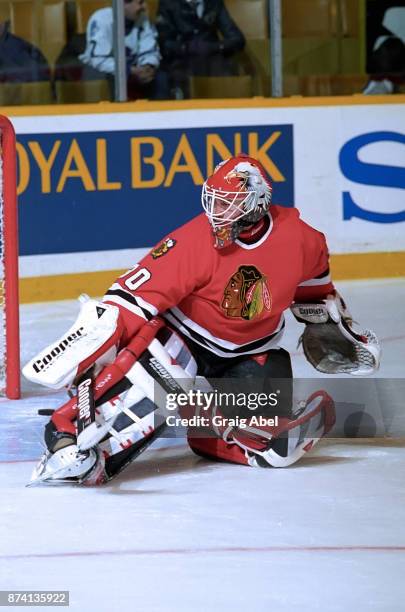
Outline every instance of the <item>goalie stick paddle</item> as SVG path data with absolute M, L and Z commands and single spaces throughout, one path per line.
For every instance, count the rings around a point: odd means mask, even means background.
M 147 348 L 138 360 L 139 362 L 150 376 L 155 380 L 166 393 L 182 393 L 183 389 L 180 385 L 159 361 L 159 360 L 154 357 Z
M 80 449 L 86 448 L 88 447 L 86 443 L 88 439 L 93 437 L 93 430 L 97 427 L 95 419 L 96 412 L 95 409 L 95 401 L 93 387 L 94 380 L 91 369 L 83 375 L 80 379 L 77 386 L 77 406 L 78 410 L 77 415 L 77 444 Z
M 155 429 L 151 434 L 134 444 L 128 449 L 127 449 L 114 458 L 114 456 L 109 460 L 106 461 L 105 470 L 106 475 L 105 478 L 105 483 L 109 482 L 117 476 L 141 454 L 158 438 L 160 437 L 167 427 L 166 423 L 163 423 Z

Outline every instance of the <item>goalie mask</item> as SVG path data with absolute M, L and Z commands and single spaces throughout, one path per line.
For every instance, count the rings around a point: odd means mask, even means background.
M 257 222 L 266 215 L 271 202 L 272 186 L 269 178 L 260 162 L 244 154 L 240 154 L 222 162 L 215 168 L 214 172 L 205 182 L 202 189 L 202 205 L 214 233 L 216 248 L 222 248 L 232 244 L 243 230 L 248 226 Z

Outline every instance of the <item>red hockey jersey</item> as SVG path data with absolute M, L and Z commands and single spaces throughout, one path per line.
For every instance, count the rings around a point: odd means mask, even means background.
M 128 332 L 131 336 L 148 319 L 159 313 L 173 326 L 202 346 L 223 357 L 259 353 L 278 346 L 284 327 L 284 311 L 295 301 L 316 301 L 334 290 L 329 276 L 328 253 L 324 235 L 300 220 L 298 209 L 272 205 L 270 209 L 268 230 L 256 243 L 248 244 L 239 239 L 231 247 L 221 250 L 215 249 L 211 230 L 205 214 L 201 214 L 170 234 L 132 269 L 119 278 L 108 291 L 104 299 L 120 308 Z

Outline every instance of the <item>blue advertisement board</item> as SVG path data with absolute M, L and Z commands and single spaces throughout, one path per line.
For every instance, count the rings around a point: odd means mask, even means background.
M 173 229 L 184 223 L 201 211 L 200 199 L 201 185 L 219 161 L 240 152 L 248 153 L 261 161 L 273 180 L 274 189 L 273 202 L 287 206 L 294 206 L 293 125 L 270 125 L 264 126 L 111 131 L 105 130 L 88 132 L 20 134 L 17 142 L 20 227 L 20 255 L 29 255 L 121 249 L 152 246 Z

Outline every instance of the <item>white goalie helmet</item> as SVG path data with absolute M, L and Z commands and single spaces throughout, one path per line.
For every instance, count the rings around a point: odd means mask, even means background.
M 270 179 L 260 162 L 244 154 L 240 154 L 222 162 L 215 168 L 214 172 L 205 182 L 202 189 L 202 205 L 210 223 L 215 237 L 215 244 L 216 248 L 222 248 L 234 242 L 244 228 L 259 221 L 267 212 L 271 203 L 272 187 Z

